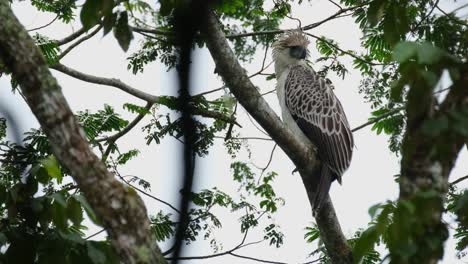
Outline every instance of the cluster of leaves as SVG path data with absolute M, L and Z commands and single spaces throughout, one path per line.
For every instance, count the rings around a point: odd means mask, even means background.
M 89 29 L 99 24 L 103 26 L 104 31 L 104 35 L 108 34 L 112 29 L 119 44 L 124 51 L 128 50 L 130 43 L 133 38 L 133 34 L 128 22 L 129 22 L 128 11 L 127 13 L 128 5 L 123 4 L 128 1 L 100 0 L 87 0 L 83 5 L 80 14 L 80 19 L 85 29 Z M 123 8 L 114 8 L 118 6 Z
M 168 135 L 182 141 L 183 132 L 182 123 L 182 119 L 179 117 L 173 120 L 172 115 L 168 113 L 164 115 L 160 114 L 154 114 L 150 123 L 143 127 L 143 130 L 147 133 L 146 138 L 148 144 L 154 141 L 158 145 L 162 138 Z M 218 118 L 210 125 L 195 119 L 195 127 L 193 132 L 194 138 L 193 151 L 200 156 L 208 155 L 208 149 L 213 145 L 216 134 L 217 133 L 224 130 L 228 127 L 228 123 Z M 202 96 L 192 98 L 190 105 L 190 111 L 194 114 L 198 114 L 203 115 L 203 111 L 208 111 L 222 115 L 229 116 L 232 112 L 232 104 L 226 101 L 221 98 L 214 101 L 208 101 Z M 172 110 L 179 110 L 180 108 L 176 98 L 164 96 L 160 98 L 160 103 Z
M 121 118 L 119 114 L 115 112 L 112 106 L 105 104 L 103 110 L 99 110 L 95 113 L 91 113 L 89 110 L 77 112 L 77 117 L 81 125 L 82 125 L 89 140 L 93 140 L 103 133 L 108 132 L 119 131 L 124 128 L 128 125 L 128 121 Z
M 353 249 L 353 256 L 355 263 L 370 264 L 374 264 L 381 263 L 381 257 L 379 252 L 374 249 L 374 244 L 370 245 L 364 245 L 368 248 L 362 251 L 363 241 L 369 242 L 367 238 L 363 236 L 366 231 L 358 230 L 353 236 L 353 237 L 347 240 L 348 245 Z M 322 240 L 318 240 L 318 248 L 310 253 L 309 257 L 316 255 L 318 255 L 318 263 L 325 264 L 331 264 L 332 262 L 325 246 Z M 304 238 L 307 243 L 312 243 L 320 238 L 320 231 L 315 223 L 313 226 L 309 226 L 305 228 L 306 232 Z M 370 224 L 375 226 L 375 222 Z
M 330 69 L 337 74 L 337 75 L 343 79 L 348 71 L 344 65 L 339 61 L 339 57 L 346 54 L 338 50 L 338 45 L 335 41 L 322 36 L 321 38 L 317 39 L 316 44 L 317 49 L 322 56 L 315 61 L 318 62 L 326 62 L 330 61 L 328 65 L 324 65 L 318 72 L 320 74 L 325 77 L 328 73 Z
M 6 119 L 4 118 L 0 118 L 0 140 L 3 140 L 6 136 Z
M 166 66 L 168 70 L 169 70 L 175 67 L 178 61 L 177 51 L 173 44 L 169 39 L 164 39 L 159 38 L 155 39 L 144 39 L 139 50 L 128 57 L 128 64 L 127 68 L 133 72 L 133 74 L 142 73 L 146 65 L 157 60 L 157 59 Z
M 262 31 L 277 30 L 281 22 L 290 12 L 291 5 L 286 1 L 275 1 L 275 5 L 269 10 L 265 10 L 263 0 L 237 0 L 235 1 L 221 1 L 217 9 L 220 14 L 223 21 L 224 28 L 223 29 L 227 35 L 234 35 L 244 33 L 251 31 L 257 32 Z M 275 37 L 269 33 L 263 35 L 257 35 L 250 38 L 240 38 L 236 37 L 231 39 L 233 42 L 233 49 L 238 58 L 242 61 L 249 62 L 260 44 L 265 48 L 271 45 Z
M 466 250 L 468 246 L 468 193 L 467 189 L 461 192 L 457 192 L 455 187 L 452 187 L 449 192 L 447 206 L 447 210 L 455 215 L 456 215 L 458 223 L 459 223 L 455 230 L 454 236 L 457 240 L 456 248 L 459 252 L 457 257 L 461 258 L 467 255 Z
M 247 164 L 240 162 L 235 162 L 231 164 L 234 180 L 239 182 L 240 199 L 236 199 L 215 187 L 210 190 L 206 189 L 196 193 L 191 193 L 191 200 L 194 206 L 188 211 L 189 220 L 185 227 L 184 240 L 188 243 L 195 242 L 201 234 L 205 240 L 210 239 L 211 244 L 215 250 L 219 249 L 218 243 L 213 235 L 214 230 L 222 227 L 222 222 L 211 212 L 215 207 L 229 209 L 233 214 L 237 212 L 243 212 L 239 219 L 241 233 L 245 233 L 254 228 L 260 225 L 260 219 L 266 214 L 270 220 L 273 214 L 278 210 L 278 205 L 284 205 L 283 199 L 277 197 L 271 184 L 276 174 L 272 172 L 262 178 L 262 183 L 258 182 L 255 174 Z M 164 241 L 173 237 L 178 224 L 172 220 L 172 214 L 166 214 L 161 211 L 157 215 L 151 217 L 151 226 L 155 236 L 158 241 Z M 269 244 L 278 247 L 282 245 L 284 236 L 277 225 L 272 222 L 263 227 L 264 233 L 264 240 L 269 241 Z M 251 194 L 259 198 L 257 206 L 247 200 L 245 197 Z
M 40 131 L 36 130 L 26 134 L 23 143 L 19 145 L 5 141 L 0 141 L 0 157 L 2 161 L 0 165 L 0 210 L 1 220 L 0 245 L 3 249 L 0 253 L 0 262 L 5 263 L 87 263 L 91 264 L 118 263 L 117 257 L 112 248 L 107 241 L 93 241 L 85 238 L 83 232 L 86 228 L 83 224 L 85 211 L 90 219 L 98 223 L 95 215 L 86 200 L 79 192 L 69 193 L 76 188 L 73 184 L 62 184 L 67 171 L 60 166 L 51 152 L 46 138 Z
M 31 4 L 41 11 L 50 12 L 56 14 L 59 19 L 66 23 L 70 23 L 74 18 L 74 12 L 76 8 L 76 0 L 52 0 L 54 1 L 46 0 L 31 0 Z

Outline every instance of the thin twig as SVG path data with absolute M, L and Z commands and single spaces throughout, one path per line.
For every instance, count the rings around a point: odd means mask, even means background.
M 239 258 L 246 259 L 263 263 L 280 264 L 289 264 L 284 262 L 273 261 L 265 260 L 257 258 L 247 256 L 236 254 L 232 252 L 229 252 L 228 254 Z
M 141 113 L 136 116 L 134 120 L 133 120 L 124 128 L 120 131 L 116 133 L 113 135 L 97 139 L 94 141 L 99 142 L 108 141 L 113 143 L 118 139 L 126 134 L 138 124 L 146 115 L 146 113 Z M 152 102 L 148 102 L 144 109 L 148 111 L 150 110 L 153 104 Z
M 34 31 L 45 28 L 46 27 L 50 25 L 55 22 L 58 18 L 58 14 L 53 20 L 46 24 L 45 25 L 30 29 L 26 30 L 29 32 Z
M 399 112 L 405 108 L 406 107 L 399 107 L 397 108 L 392 110 L 384 114 L 369 121 L 351 130 L 353 132 L 357 131 L 367 126 L 375 123 L 379 121 L 395 114 Z
M 91 38 L 100 31 L 103 26 L 101 25 L 99 25 L 96 29 L 89 34 L 83 37 L 72 44 L 66 49 L 58 56 L 58 61 L 62 59 L 65 56 L 72 50 L 83 42 Z
M 460 25 L 467 26 L 468 26 L 468 24 L 458 19 L 453 17 L 452 14 L 453 13 L 448 13 L 443 10 L 437 5 L 436 4 L 436 8 L 451 20 Z
M 257 140 L 270 141 L 274 141 L 270 138 L 253 137 L 232 137 L 229 139 L 240 140 Z M 225 139 L 225 137 L 217 136 L 213 137 L 219 139 Z
M 341 10 L 343 9 L 341 6 L 334 1 L 332 0 L 328 0 L 328 1 L 337 7 Z
M 181 213 L 179 210 L 169 203 L 161 199 L 156 197 L 137 187 L 126 180 L 125 181 L 124 177 L 119 174 L 117 174 L 122 181 L 131 187 L 144 195 L 157 201 L 169 207 L 176 212 L 180 214 Z
M 74 40 L 86 32 L 86 30 L 84 27 L 76 31 L 70 35 L 60 40 L 56 40 L 55 43 L 60 46 L 68 43 Z
M 325 42 L 329 45 L 333 46 L 336 49 L 347 55 L 348 55 L 360 61 L 373 66 L 380 66 L 389 65 L 387 64 L 381 63 L 377 63 L 361 58 L 363 57 L 358 56 L 353 53 L 342 49 L 337 45 L 331 42 L 326 39 L 307 32 L 303 32 L 307 35 L 321 41 Z
M 89 239 L 98 235 L 106 231 L 105 229 L 101 229 L 101 230 L 95 233 L 90 235 L 91 236 L 86 237 L 85 240 L 89 240 Z
M 468 175 L 461 177 L 456 180 L 455 180 L 448 185 L 453 186 L 467 179 L 468 179 Z
M 261 171 L 260 176 L 257 182 L 258 185 L 263 177 L 264 172 L 267 170 L 271 163 L 274 155 L 275 149 L 276 151 L 277 144 L 275 143 L 271 151 L 269 159 L 266 165 L 264 166 L 266 167 L 261 168 Z
M 363 4 L 359 5 L 348 8 L 342 9 L 326 18 L 318 22 L 313 23 L 305 26 L 300 29 L 303 31 L 309 30 L 319 26 L 329 21 L 340 17 L 344 13 L 354 10 L 368 4 L 367 2 Z M 229 34 L 225 36 L 228 39 L 232 39 L 236 38 L 256 36 L 263 35 L 267 35 L 274 34 L 272 35 L 281 34 L 295 29 L 285 29 L 283 30 L 276 30 L 260 31 L 243 33 L 235 34 Z M 173 32 L 164 30 L 154 29 L 148 29 L 136 27 L 132 27 L 132 30 L 136 32 L 142 32 L 159 35 L 168 36 L 174 36 Z

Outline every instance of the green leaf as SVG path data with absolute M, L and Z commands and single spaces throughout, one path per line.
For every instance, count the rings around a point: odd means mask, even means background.
M 428 65 L 434 64 L 440 61 L 444 54 L 444 52 L 440 49 L 427 42 L 423 42 L 425 43 L 420 44 L 417 50 L 418 60 L 419 64 L 430 64 Z
M 380 203 L 374 205 L 369 208 L 368 212 L 372 219 L 374 218 L 378 210 L 382 208 L 382 204 Z
M 89 204 L 84 196 L 80 195 L 74 195 L 73 197 L 78 201 L 86 212 L 88 216 L 94 223 L 99 225 L 100 223 L 94 211 Z
M 93 241 L 89 241 L 91 242 L 86 243 L 87 254 L 94 264 L 105 264 L 107 263 L 106 258 L 107 260 L 105 252 L 102 251 L 102 249 L 98 243 Z
M 128 23 L 128 15 L 126 11 L 119 13 L 117 23 L 114 29 L 114 35 L 117 39 L 119 44 L 124 51 L 127 51 L 129 47 L 130 43 L 133 38 L 133 34 Z
M 101 10 L 103 3 L 104 0 L 87 0 L 84 4 L 80 14 L 80 18 L 84 28 L 89 29 L 99 23 L 102 16 Z
M 110 13 L 104 17 L 102 25 L 103 25 L 103 34 L 104 36 L 108 34 L 112 29 L 114 26 L 116 22 L 117 16 L 118 15 L 114 13 Z
M 375 0 L 371 2 L 367 11 L 367 16 L 370 26 L 375 26 L 381 19 L 385 13 L 385 8 L 387 1 L 385 0 Z
M 4 118 L 0 118 L 0 140 L 3 140 L 4 137 L 6 137 L 6 127 L 7 129 L 6 123 L 6 119 Z M 0 77 L 1 75 L 1 70 L 0 72 Z
M 307 243 L 311 243 L 320 237 L 320 232 L 318 228 L 316 227 L 306 227 L 306 231 L 307 231 L 305 235 L 304 236 L 304 240 L 305 238 Z
M 77 201 L 73 196 L 69 198 L 67 202 L 67 215 L 74 225 L 79 226 L 83 220 L 83 213 L 81 205 L 79 201 Z
M 417 54 L 418 46 L 415 42 L 408 42 L 404 41 L 406 42 L 401 42 L 396 45 L 393 51 L 393 60 L 394 60 L 400 63 L 403 63 L 407 61 L 413 57 Z
M 62 183 L 63 176 L 57 160 L 52 154 L 45 159 L 41 159 L 40 163 L 46 170 L 49 176 L 56 179 L 57 183 L 60 184 Z
M 53 203 L 51 208 L 52 210 L 52 220 L 54 224 L 59 230 L 66 231 L 66 230 L 68 226 L 65 208 L 62 204 L 62 201 L 59 199 L 55 199 L 56 202 Z

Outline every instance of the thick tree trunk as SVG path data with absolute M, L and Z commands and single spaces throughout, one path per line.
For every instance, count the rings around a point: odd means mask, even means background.
M 0 0 L 0 59 L 7 68 L 11 71 L 13 76 L 18 82 L 29 106 L 41 125 L 50 142 L 53 152 L 63 165 L 69 169 L 71 175 L 78 185 L 108 232 L 112 245 L 121 257 L 122 262 L 131 264 L 138 263 L 166 263 L 160 252 L 151 239 L 148 217 L 145 206 L 140 198 L 133 189 L 124 186 L 116 180 L 106 167 L 92 151 L 81 128 L 66 101 L 56 80 L 51 74 L 45 61 L 39 49 L 12 12 L 7 0 Z
M 226 84 L 242 105 L 269 134 L 273 139 L 286 153 L 298 168 L 308 194 L 312 189 L 310 180 L 319 164 L 317 159 L 311 147 L 306 145 L 302 142 L 289 131 L 259 93 L 246 74 L 244 69 L 240 65 L 230 47 L 223 32 L 222 31 L 214 14 L 210 11 L 206 16 L 206 23 L 202 27 L 202 33 L 206 41 L 209 50 L 215 62 L 217 71 L 221 76 Z M 352 263 L 352 259 L 351 250 L 342 232 L 331 201 L 329 197 L 324 203 L 316 218 L 321 234 L 323 240 L 333 262 L 338 264 L 347 263 Z
M 447 228 L 441 219 L 444 208 L 444 201 L 448 188 L 448 178 L 460 151 L 464 144 L 465 139 L 453 129 L 448 129 L 436 136 L 429 136 L 423 125 L 430 119 L 436 119 L 442 117 L 449 117 L 449 113 L 468 107 L 468 64 L 463 64 L 461 74 L 461 78 L 455 82 L 443 103 L 435 108 L 431 87 L 414 87 L 410 89 L 408 96 L 407 112 L 408 114 L 407 127 L 402 146 L 402 156 L 399 205 L 395 214 L 392 235 L 395 239 L 395 245 L 390 246 L 392 262 L 397 263 L 436 263 L 443 257 L 444 249 L 444 243 L 448 236 Z M 400 253 L 410 250 L 408 249 L 413 246 L 414 253 L 406 255 Z

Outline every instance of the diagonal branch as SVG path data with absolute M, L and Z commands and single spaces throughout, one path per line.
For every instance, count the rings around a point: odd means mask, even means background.
M 80 72 L 64 65 L 59 63 L 49 66 L 53 69 L 80 80 L 91 83 L 103 85 L 112 87 L 117 88 L 125 92 L 149 103 L 165 105 L 172 108 L 164 97 L 158 96 L 153 95 L 142 91 L 127 84 L 118 79 L 112 78 L 106 78 L 92 75 Z M 213 118 L 221 120 L 228 123 L 233 123 L 240 126 L 237 122 L 235 117 L 227 116 L 223 113 L 206 109 L 202 109 L 194 107 L 190 110 L 194 112 L 193 114 L 208 118 Z
M 115 141 L 126 134 L 138 124 L 146 115 L 146 113 L 141 113 L 136 116 L 134 120 L 133 120 L 124 128 L 120 131 L 110 136 L 97 139 L 94 141 L 99 142 L 107 141 L 110 143 L 115 143 Z M 144 108 L 147 110 L 150 110 L 153 103 L 149 102 Z
M 311 146 L 306 145 L 288 129 L 286 127 L 257 90 L 246 74 L 244 69 L 240 65 L 236 57 L 230 47 L 225 36 L 220 27 L 213 12 L 206 13 L 207 21 L 202 28 L 201 31 L 204 37 L 208 48 L 214 60 L 219 73 L 228 87 L 242 105 L 269 134 L 284 151 L 294 163 L 300 172 L 308 195 L 310 195 L 313 188 L 311 181 L 319 163 L 316 156 L 312 150 Z M 316 218 L 319 227 L 326 247 L 334 263 L 352 263 L 351 250 L 347 243 L 346 239 L 342 232 L 331 201 L 328 197 L 318 214 Z
M 62 64 L 59 63 L 52 65 L 49 67 L 65 74 L 75 78 L 86 82 L 108 86 L 114 87 L 119 89 L 127 93 L 145 101 L 149 102 L 160 103 L 160 97 L 156 96 L 143 92 L 126 84 L 119 79 L 111 78 L 107 78 L 95 76 L 77 71 Z
M 78 30 L 66 37 L 60 40 L 56 40 L 55 43 L 60 46 L 63 45 L 64 45 L 74 40 L 86 32 L 86 30 L 84 27 Z
M 87 35 L 78 40 L 65 49 L 62 53 L 58 55 L 57 61 L 61 60 L 64 57 L 72 50 L 79 45 L 85 41 L 91 38 L 101 30 L 103 26 L 101 25 L 100 24 L 97 28 Z

